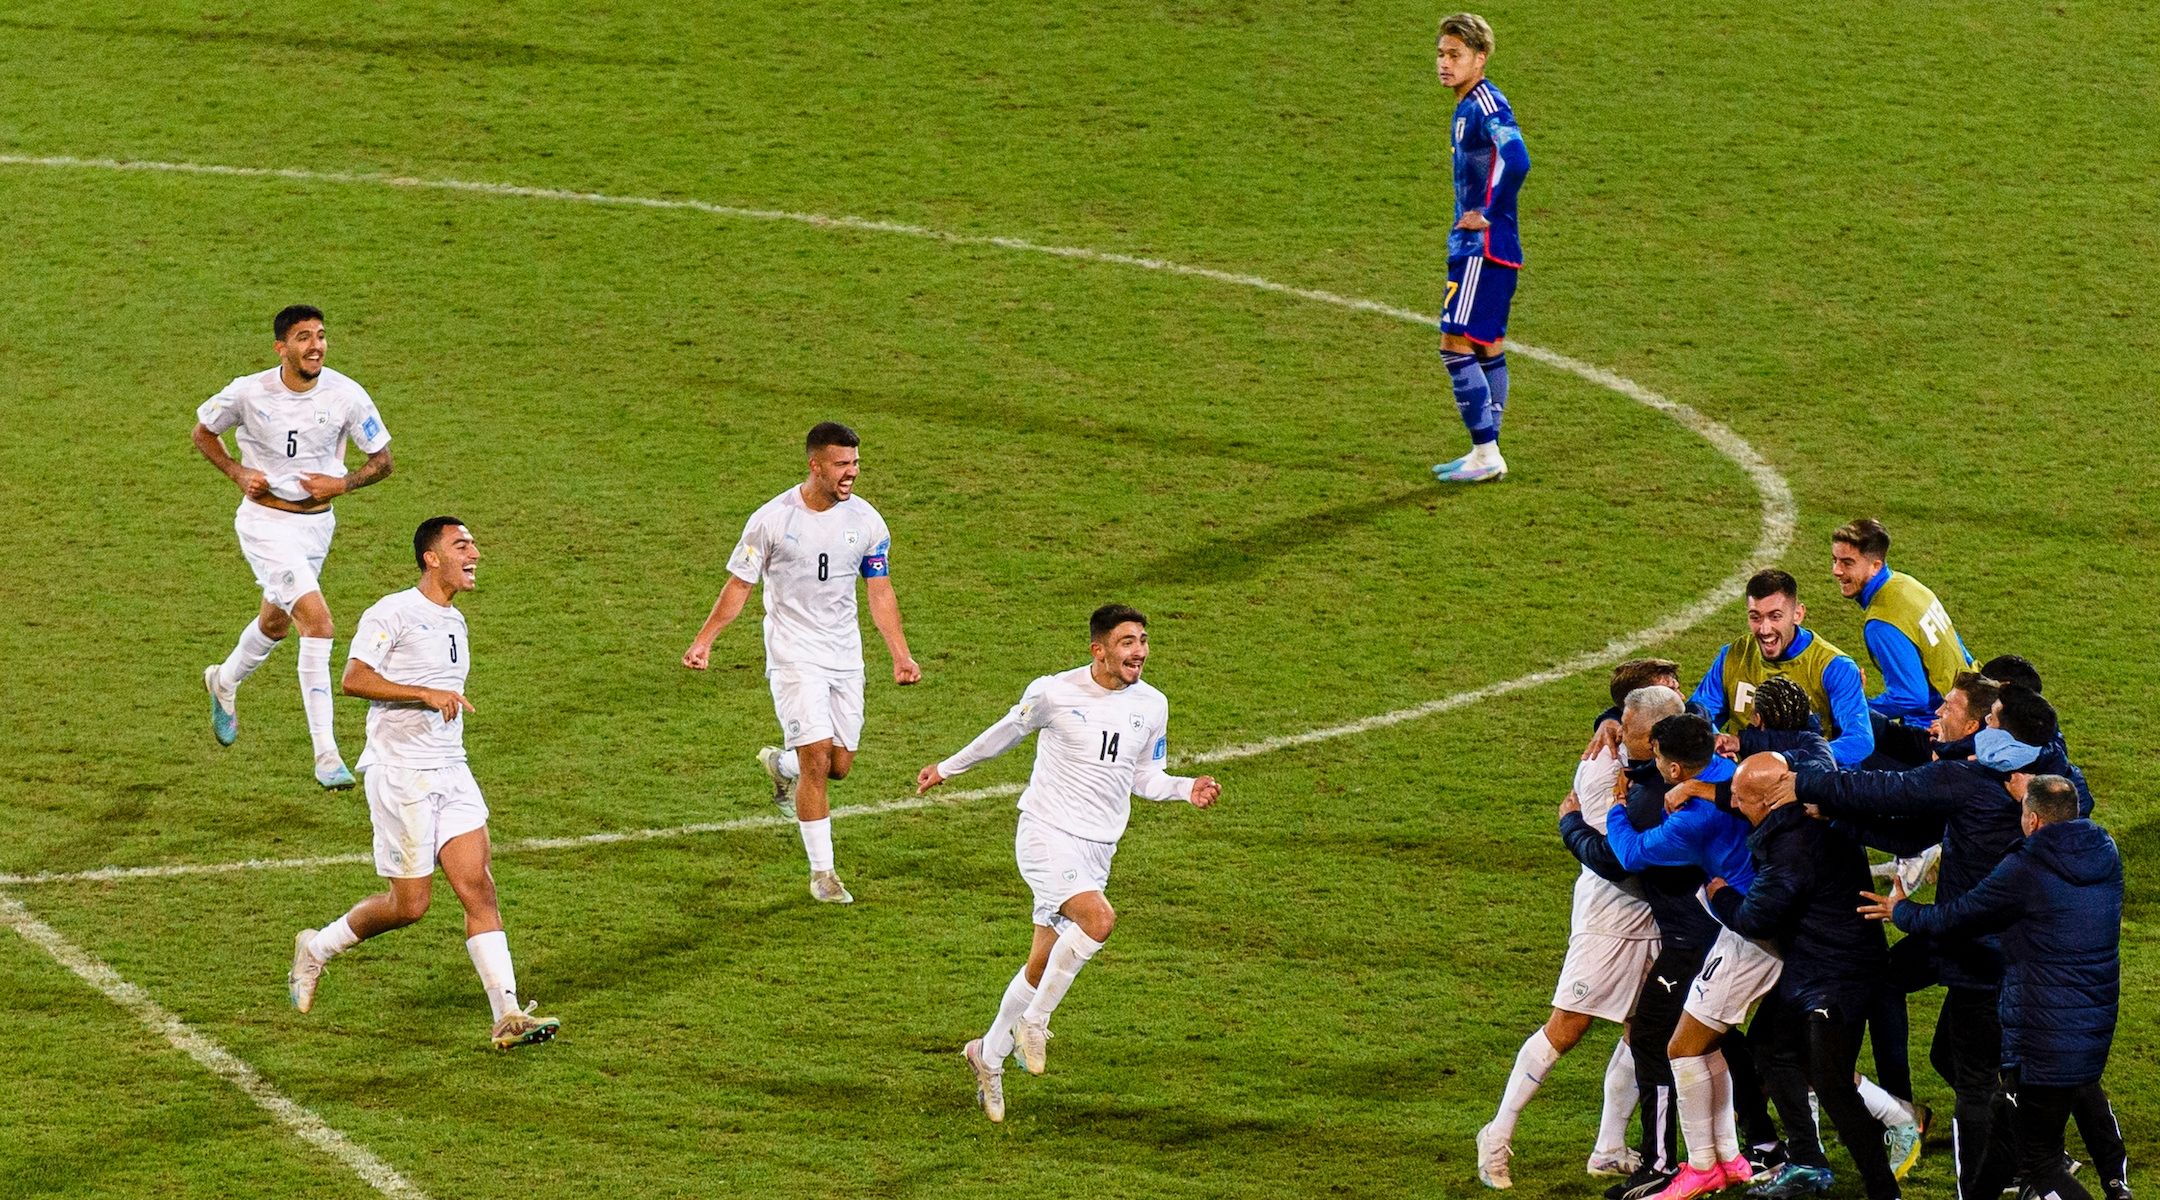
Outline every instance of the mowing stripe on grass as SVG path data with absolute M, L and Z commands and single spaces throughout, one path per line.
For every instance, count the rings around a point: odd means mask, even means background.
M 1618 663 L 1633 653 L 1689 629 L 1741 595 L 1748 577 L 1781 559 L 1794 537 L 1798 509 L 1789 482 L 1734 430 L 1685 404 L 1676 402 L 1614 372 L 1548 349 L 1510 340 L 1512 352 L 1571 373 L 1670 417 L 1747 472 L 1760 498 L 1760 532 L 1752 554 L 1709 594 L 1654 624 L 1530 674 L 1349 722 L 1225 747 L 1179 758 L 1180 763 L 1201 764 L 1240 759 L 1363 733 L 1422 718 Z M 1436 327 L 1437 318 L 1375 301 L 1284 284 L 1257 276 L 1085 248 L 1050 246 L 1010 237 L 962 234 L 867 218 L 730 206 L 689 199 L 650 198 L 457 180 L 431 180 L 386 175 L 52 156 L 0 155 L 0 165 L 177 173 L 439 190 L 579 203 L 693 211 L 730 218 L 792 222 L 817 228 L 894 234 L 960 245 L 982 245 L 1196 277 Z M 0 884 L 111 880 L 364 863 L 368 854 L 330 857 L 103 869 L 82 872 L 0 876 Z M 504 851 L 556 849 L 687 836 L 787 823 L 775 814 L 725 822 L 519 841 L 496 847 Z M 833 811 L 835 817 L 873 814 L 1017 793 L 1017 784 L 927 799 L 907 798 Z
M 378 1192 L 400 1200 L 428 1200 L 425 1194 L 384 1161 L 325 1122 L 318 1114 L 290 1099 L 215 1040 L 181 1021 L 137 986 L 120 977 L 108 964 L 65 938 L 12 897 L 0 893 L 0 923 L 14 928 L 24 939 L 39 948 L 212 1073 L 228 1081 L 304 1141 L 336 1159 Z

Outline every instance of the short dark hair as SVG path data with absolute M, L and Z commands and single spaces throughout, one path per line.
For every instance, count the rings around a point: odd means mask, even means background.
M 426 570 L 425 553 L 438 548 L 444 531 L 449 528 L 466 524 L 459 517 L 444 515 L 429 518 L 418 526 L 413 537 L 413 546 L 416 565 L 422 572 Z
M 1812 713 L 1809 698 L 1803 689 L 1789 678 L 1782 676 L 1771 676 L 1754 691 L 1752 702 L 1754 711 L 1761 719 L 1762 727 L 1767 730 L 1800 731 L 1808 729 Z
M 1148 621 L 1145 615 L 1135 608 L 1124 604 L 1112 603 L 1103 605 L 1091 614 L 1089 625 L 1091 642 L 1099 641 L 1121 625 L 1127 623 L 1139 623 L 1144 629 Z
M 1658 679 L 1668 676 L 1678 678 L 1679 664 L 1671 660 L 1655 658 L 1638 658 L 1621 663 L 1613 669 L 1609 693 L 1615 706 L 1624 706 L 1628 694 L 1641 688 L 1654 685 Z
M 2045 747 L 2056 739 L 2059 729 L 2057 715 L 2054 709 L 2038 692 L 2018 684 L 2003 684 L 1998 692 L 2000 711 L 1998 721 L 2002 730 L 2027 746 Z
M 1653 726 L 1650 737 L 1655 750 L 1665 758 L 1691 770 L 1699 770 L 1708 765 L 1715 752 L 1715 733 L 1709 721 L 1688 712 L 1662 718 Z
M 813 454 L 826 446 L 859 447 L 861 439 L 852 428 L 838 422 L 824 421 L 812 427 L 806 438 L 806 452 Z
M 314 306 L 305 304 L 294 304 L 281 309 L 276 315 L 273 321 L 274 339 L 283 342 L 294 325 L 310 320 L 321 321 L 325 319 L 323 311 Z
M 1964 694 L 1970 716 L 1977 720 L 1983 720 L 1993 706 L 1999 695 L 2001 685 L 1997 680 L 1980 672 L 1962 671 L 1955 676 L 1950 690 Z
M 1981 673 L 2000 684 L 2016 684 L 2028 688 L 2035 693 L 2044 693 L 2042 679 L 2036 668 L 2024 657 L 2012 653 L 1993 658 L 1981 667 Z
M 2044 824 L 2077 819 L 2079 815 L 2080 800 L 2077 790 L 2070 780 L 2059 775 L 2043 774 L 2032 777 L 2029 781 L 2023 806 Z
M 1851 546 L 1862 555 L 1880 560 L 1886 557 L 1891 543 L 1890 536 L 1882 523 L 1874 518 L 1860 518 L 1833 530 L 1833 543 L 1841 543 Z
M 1767 599 L 1773 596 L 1784 595 L 1798 599 L 1797 582 L 1791 574 L 1779 568 L 1768 568 L 1757 573 L 1749 579 L 1745 591 L 1747 598 L 1753 600 Z

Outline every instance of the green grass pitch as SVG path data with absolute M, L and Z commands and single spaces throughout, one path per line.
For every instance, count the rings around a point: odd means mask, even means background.
M 1085 611 L 1113 597 L 1150 610 L 1175 751 L 1193 752 L 1356 718 L 1539 670 L 1692 603 L 1746 559 L 1760 515 L 1747 475 L 1678 425 L 1606 389 L 1517 356 L 1505 484 L 1440 492 L 1424 471 L 1463 443 L 1429 329 L 1217 282 L 1002 249 L 714 215 L 326 182 L 0 164 L 0 873 L 355 853 L 368 845 L 364 803 L 313 787 L 288 648 L 241 691 L 241 743 L 212 744 L 199 682 L 257 602 L 230 528 L 234 493 L 186 443 L 193 407 L 235 375 L 269 366 L 269 314 L 302 298 L 331 312 L 331 363 L 372 389 L 396 438 L 397 474 L 343 503 L 325 590 L 344 636 L 373 599 L 410 584 L 409 530 L 427 514 L 461 514 L 482 543 L 469 742 L 500 840 L 729 820 L 764 808 L 752 752 L 775 735 L 752 623 L 728 632 L 703 676 L 678 666 L 747 513 L 797 477 L 806 425 L 841 418 L 865 435 L 862 489 L 895 528 L 894 574 L 925 683 L 894 689 L 872 635 L 867 744 L 838 804 L 882 802 L 1000 713 L 1032 675 L 1080 661 Z M 852 910 L 810 903 L 793 834 L 775 827 L 497 859 L 522 991 L 566 1023 L 551 1047 L 495 1055 L 447 888 L 427 921 L 338 959 L 306 1018 L 282 994 L 292 930 L 332 918 L 376 883 L 366 866 L 3 889 L 433 1196 L 1460 1196 L 1476 1192 L 1471 1147 L 1560 964 L 1573 869 L 1551 821 L 1604 680 L 1593 673 L 1363 735 L 1222 764 L 1219 809 L 1140 805 L 1110 890 L 1124 920 L 1058 1015 L 1050 1076 L 1009 1075 L 1009 1123 L 983 1122 L 957 1048 L 983 1028 L 1028 939 L 1007 799 L 839 821 Z M 1528 256 L 1513 333 L 1628 376 L 1732 426 L 1793 482 L 1802 521 L 1788 557 L 1824 636 L 1858 651 L 1857 615 L 1828 581 L 1827 531 L 1863 513 L 1891 524 L 1895 562 L 1940 591 L 1976 653 L 2032 656 L 2129 862 L 2123 1020 L 2109 1077 L 2137 1164 L 2159 1151 L 2155 926 L 2155 569 L 2160 21 L 2146 5 L 1808 0 L 1776 6 L 1504 0 L 1492 75 L 1517 106 L 1536 166 L 1522 198 Z M 1433 312 L 1441 292 L 1448 98 L 1430 75 L 1435 8 L 1398 2 L 624 4 L 17 2 L 0 9 L 0 152 L 459 179 L 839 214 L 1176 260 Z M 0 1195 L 372 1195 L 372 1191 L 24 940 L 0 937 Z M 1524 1197 L 1579 1197 L 1609 1027 L 1561 1064 L 1522 1126 L 1514 1174 Z M 1659 648 L 1696 673 L 1741 624 L 1735 606 Z M 1920 1097 L 1947 1112 L 1948 1090 L 1923 1065 L 1934 997 L 1914 1003 Z M 1935 1142 L 1907 1194 L 1950 1198 L 1947 1141 Z M 1026 751 L 969 776 L 968 787 L 1023 779 Z M 363 709 L 344 701 L 340 733 L 356 756 Z

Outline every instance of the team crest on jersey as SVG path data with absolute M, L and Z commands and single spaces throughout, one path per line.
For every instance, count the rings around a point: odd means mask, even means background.
M 1572 986 L 1572 993 L 1575 998 L 1579 1000 L 1586 998 L 1589 991 L 1589 985 L 1583 981 L 1576 981 Z
M 1143 725 L 1143 717 L 1137 713 L 1128 713 L 1128 720 L 1130 727 L 1135 731 L 1139 731 Z
M 315 414 L 318 425 L 327 425 L 329 422 L 329 413 L 325 410 L 317 410 Z
M 1062 874 L 1063 880 L 1068 883 L 1075 882 L 1077 878 L 1077 871 L 1074 869 L 1067 869 Z
M 855 546 L 859 540 L 859 531 L 853 530 L 848 530 L 844 532 L 843 537 L 845 544 L 851 547 Z

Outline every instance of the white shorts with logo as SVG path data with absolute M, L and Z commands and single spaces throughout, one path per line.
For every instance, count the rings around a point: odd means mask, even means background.
M 1659 939 L 1623 938 L 1606 934 L 1580 933 L 1572 934 L 1552 1002 L 1554 1008 L 1620 1023 L 1630 1018 L 1644 982 L 1661 947 Z
M 1743 1022 L 1751 1006 L 1774 987 L 1782 972 L 1783 961 L 1772 946 L 1722 928 L 1690 990 L 1683 1011 L 1714 1030 L 1723 1031 Z
M 1105 892 L 1117 844 L 1078 838 L 1025 811 L 1020 814 L 1016 832 L 1015 853 L 1020 873 L 1033 892 L 1033 923 L 1039 926 L 1062 928 L 1065 919 L 1057 914 L 1060 907 L 1073 896 L 1087 892 Z
M 486 827 L 488 810 L 468 766 L 463 763 L 421 770 L 377 764 L 365 768 L 364 785 L 371 817 L 375 863 L 379 875 L 390 878 L 424 878 L 433 874 L 441 847 L 455 837 Z
M 864 673 L 837 673 L 814 667 L 790 666 L 769 668 L 767 677 L 787 749 L 827 739 L 850 751 L 858 750 L 864 717 Z
M 337 523 L 332 510 L 316 514 L 292 513 L 243 500 L 236 513 L 235 526 L 242 551 L 252 569 L 266 601 L 288 612 L 299 599 L 320 589 L 319 579 Z

